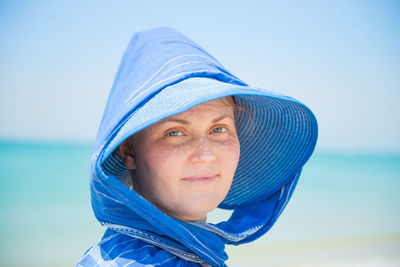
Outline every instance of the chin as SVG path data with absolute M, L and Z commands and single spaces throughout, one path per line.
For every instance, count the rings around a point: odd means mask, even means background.
M 204 221 L 205 223 L 207 216 L 207 214 L 215 209 L 215 208 L 219 205 L 214 203 L 213 205 L 198 207 L 193 207 L 192 205 L 192 208 L 186 212 L 182 213 L 180 217 L 185 218 L 185 221 Z

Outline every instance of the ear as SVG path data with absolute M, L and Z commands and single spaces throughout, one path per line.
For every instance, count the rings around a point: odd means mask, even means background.
M 135 156 L 133 148 L 133 138 L 131 137 L 129 138 L 127 138 L 123 143 L 122 142 L 118 148 L 119 150 L 119 155 L 124 163 L 124 164 L 127 169 L 134 170 L 136 169 L 136 165 Z

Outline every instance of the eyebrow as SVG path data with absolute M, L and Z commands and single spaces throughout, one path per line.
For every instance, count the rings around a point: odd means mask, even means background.
M 219 117 L 218 117 L 211 122 L 215 123 L 222 120 L 226 118 L 230 118 L 233 119 L 235 118 L 231 115 L 226 114 L 224 115 L 223 115 Z
M 189 121 L 181 119 L 171 118 L 165 118 L 161 123 L 161 124 L 169 122 L 174 122 L 179 123 L 185 125 L 190 125 L 191 123 Z M 223 115 L 218 117 L 212 120 L 212 123 L 215 123 L 220 121 L 226 118 L 230 118 L 233 119 L 235 118 L 231 115 L 225 114 Z

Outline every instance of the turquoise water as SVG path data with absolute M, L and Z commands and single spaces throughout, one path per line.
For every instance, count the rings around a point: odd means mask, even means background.
M 239 248 L 234 247 L 230 249 L 230 266 L 244 266 L 252 257 L 255 266 L 325 266 L 400 266 L 400 155 L 343 154 L 326 152 L 322 153 L 316 152 L 304 168 L 303 173 L 291 200 L 275 226 L 268 234 L 251 244 Z
M 315 260 L 322 262 L 337 262 L 361 259 L 367 255 L 381 260 L 400 255 L 400 155 L 345 154 L 324 152 L 317 152 L 307 164 L 291 201 L 273 229 L 265 236 L 253 243 L 244 246 L 228 248 L 230 259 L 228 263 L 232 266 L 239 266 L 250 258 L 258 265 L 273 266 L 279 263 L 308 262 Z M 83 144 L 33 143 L 25 142 L 8 142 L 2 141 L 0 147 L 0 266 L 72 266 L 89 246 L 100 240 L 103 231 L 93 216 L 90 205 L 88 182 L 89 164 L 91 146 Z

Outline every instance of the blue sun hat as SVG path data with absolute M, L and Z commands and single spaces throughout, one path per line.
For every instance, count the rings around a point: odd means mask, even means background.
M 92 206 L 98 220 L 111 229 L 129 234 L 137 238 L 149 241 L 146 236 L 155 234 L 152 238 L 166 237 L 168 245 L 184 250 L 205 263 L 221 266 L 226 258 L 223 250 L 224 244 L 238 244 L 252 241 L 267 232 L 278 218 L 291 196 L 301 172 L 302 168 L 313 152 L 317 138 L 317 122 L 313 114 L 305 105 L 294 99 L 265 89 L 249 86 L 224 68 L 217 60 L 198 45 L 182 34 L 170 28 L 159 28 L 136 33 L 132 38 L 119 66 L 98 133 L 91 161 L 91 180 Z M 236 125 L 241 148 L 240 158 L 230 191 L 219 208 L 235 210 L 229 220 L 217 224 L 181 222 L 164 214 L 134 191 L 125 186 L 123 181 L 127 171 L 117 153 L 118 146 L 129 137 L 152 124 L 166 118 L 190 109 L 198 104 L 227 96 L 233 96 L 236 103 L 245 107 L 250 111 L 252 119 L 246 111 L 238 111 L 236 117 Z M 184 233 L 188 230 L 199 235 L 194 238 Z

